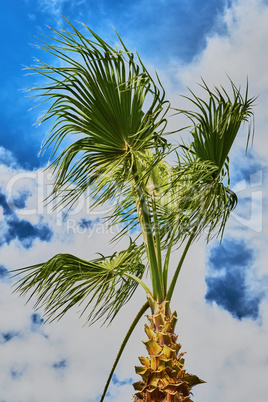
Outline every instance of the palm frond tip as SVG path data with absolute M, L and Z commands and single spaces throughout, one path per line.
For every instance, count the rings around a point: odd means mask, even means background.
M 214 91 L 210 90 L 206 83 L 203 80 L 202 88 L 207 92 L 209 100 L 207 101 L 197 96 L 190 90 L 192 97 L 185 97 L 198 108 L 196 112 L 187 110 L 175 109 L 180 113 L 184 114 L 193 122 L 191 148 L 198 158 L 204 161 L 212 161 L 218 168 L 220 174 L 224 167 L 231 148 L 243 121 L 249 123 L 253 118 L 253 112 L 252 107 L 256 97 L 248 98 L 248 84 L 246 87 L 246 92 L 244 98 L 239 90 L 231 80 L 232 96 L 231 97 L 223 87 L 220 89 L 215 86 Z M 251 137 L 254 133 L 254 127 L 249 124 L 247 147 Z

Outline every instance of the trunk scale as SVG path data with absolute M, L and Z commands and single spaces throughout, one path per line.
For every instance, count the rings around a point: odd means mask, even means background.
M 142 380 L 133 384 L 136 393 L 132 399 L 136 402 L 193 402 L 190 397 L 192 394 L 191 389 L 194 386 L 205 382 L 196 376 L 188 373 L 184 368 L 184 360 L 183 356 L 185 353 L 180 352 L 181 346 L 177 341 L 177 337 L 174 333 L 175 326 L 177 321 L 177 315 L 175 311 L 171 316 L 169 305 L 167 302 L 157 303 L 149 294 L 148 299 L 152 312 L 152 316 L 147 316 L 151 326 L 145 324 L 145 331 L 149 340 L 143 341 L 150 357 L 138 357 L 142 366 L 135 367 L 136 373 L 142 376 Z

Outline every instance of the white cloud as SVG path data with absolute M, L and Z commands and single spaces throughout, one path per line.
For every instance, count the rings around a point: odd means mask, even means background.
M 228 400 L 235 402 L 255 400 L 265 400 L 268 390 L 267 385 L 262 379 L 268 365 L 267 335 L 268 331 L 268 309 L 267 297 L 262 301 L 260 319 L 256 321 L 247 320 L 237 321 L 214 304 L 209 307 L 204 300 L 205 293 L 204 286 L 205 271 L 202 267 L 205 263 L 205 255 L 199 257 L 193 250 L 188 258 L 177 294 L 180 294 L 180 286 L 188 290 L 188 294 L 181 289 L 184 300 L 178 299 L 173 301 L 173 305 L 178 306 L 182 316 L 180 337 L 187 352 L 186 361 L 190 369 L 206 380 L 207 384 L 198 386 L 194 391 L 194 402 L 224 402 Z M 228 32 L 227 36 L 213 35 L 207 39 L 207 48 L 190 65 L 184 66 L 174 63 L 173 71 L 177 70 L 177 79 L 181 86 L 188 86 L 195 91 L 199 91 L 196 84 L 202 76 L 209 85 L 227 84 L 226 73 L 237 85 L 244 84 L 248 75 L 250 92 L 253 96 L 259 95 L 255 109 L 256 130 L 254 143 L 255 155 L 259 162 L 267 164 L 267 132 L 268 126 L 267 113 L 268 93 L 267 70 L 268 7 L 261 1 L 256 0 L 236 1 L 226 13 L 224 18 Z M 262 183 L 238 189 L 238 196 L 249 197 L 248 205 L 244 204 L 231 216 L 227 229 L 227 233 L 237 238 L 245 239 L 246 243 L 255 250 L 257 259 L 251 270 L 250 286 L 267 293 L 267 228 L 267 214 L 264 208 L 267 195 L 267 183 L 266 171 L 262 169 Z M 234 156 L 239 167 L 239 156 L 237 149 L 245 144 L 245 136 L 240 135 Z
M 0 164 L 3 164 L 9 166 L 15 167 L 17 166 L 17 162 L 12 153 L 1 146 L 0 147 Z
M 268 30 L 267 20 L 268 18 L 268 8 L 262 0 L 246 0 L 234 2 L 231 8 L 228 8 L 223 18 L 227 28 L 227 35 L 221 35 L 215 34 L 207 38 L 207 44 L 206 48 L 191 64 L 183 65 L 179 63 L 173 62 L 172 71 L 177 77 L 177 81 L 181 87 L 189 87 L 196 92 L 201 91 L 196 84 L 202 77 L 210 86 L 217 85 L 223 85 L 228 88 L 228 80 L 227 75 L 231 78 L 236 85 L 245 88 L 246 81 L 248 76 L 249 84 L 250 96 L 258 96 L 255 105 L 256 134 L 254 144 L 254 148 L 262 157 L 267 158 L 266 152 L 268 144 L 267 141 L 267 114 L 266 107 L 268 100 L 268 88 L 267 65 L 268 43 L 267 44 Z M 237 146 L 245 146 L 245 136 L 240 136 Z
M 120 344 L 122 334 L 125 334 L 131 322 L 129 318 L 129 311 L 125 310 L 118 319 L 123 332 L 118 336 L 118 326 L 99 329 L 98 324 L 90 328 L 82 328 L 87 316 L 80 319 L 76 309 L 59 323 L 47 324 L 35 333 L 30 330 L 30 316 L 34 312 L 33 308 L 34 300 L 25 306 L 26 299 L 18 298 L 18 294 L 12 294 L 11 286 L 14 281 L 1 280 L 0 285 L 0 305 L 4 305 L 0 319 L 0 331 L 2 335 L 16 334 L 12 339 L 1 344 L 0 379 L 1 398 L 6 398 L 10 402 L 15 402 L 19 398 L 26 402 L 31 400 L 40 402 L 50 400 L 66 402 L 83 401 L 89 398 L 96 398 L 105 383 L 109 370 L 107 362 L 112 363 Z M 47 174 L 40 170 L 32 172 L 1 166 L 1 191 L 7 198 L 9 205 L 18 218 L 36 224 L 41 220 L 43 224 L 49 224 L 53 232 L 53 239 L 48 243 L 36 239 L 31 249 L 25 249 L 17 239 L 1 246 L 1 264 L 10 270 L 47 260 L 57 253 L 71 253 L 80 257 L 88 259 L 95 258 L 98 251 L 110 256 L 116 249 L 108 243 L 115 234 L 108 231 L 98 223 L 96 227 L 86 229 L 79 227 L 78 223 L 83 218 L 94 221 L 99 216 L 103 216 L 107 209 L 88 214 L 88 203 L 81 201 L 80 206 L 73 210 L 68 218 L 62 223 L 62 214 L 54 212 L 40 203 L 48 189 L 51 179 Z M 27 198 L 24 209 L 18 209 L 11 201 L 27 190 L 32 194 Z M 58 362 L 66 358 L 66 368 L 56 370 L 52 367 L 53 363 Z M 116 346 L 112 348 L 107 340 L 110 336 Z M 127 247 L 129 242 L 127 238 L 120 247 Z M 133 318 L 136 313 L 135 309 L 137 305 L 132 303 Z M 12 372 L 18 377 L 12 379 Z M 137 302 L 142 305 L 144 300 Z
M 1 346 L 0 375 L 1 397 L 11 402 L 23 401 L 82 402 L 86 400 L 97 401 L 121 342 L 137 311 L 137 307 L 144 303 L 143 291 L 139 290 L 111 327 L 98 329 L 98 324 L 90 328 L 81 328 L 83 323 L 73 311 L 60 322 L 42 326 L 38 332 L 30 332 L 30 317 L 33 303 L 25 307 L 23 299 L 11 294 L 9 284 L 2 281 L 0 285 L 0 324 L 1 332 L 15 331 L 20 335 Z M 215 304 L 209 305 L 205 302 L 206 248 L 201 240 L 190 252 L 180 276 L 172 306 L 178 313 L 177 331 L 183 350 L 187 350 L 186 363 L 189 370 L 208 382 L 194 389 L 194 402 L 234 402 L 258 400 L 265 401 L 268 389 L 264 377 L 268 364 L 267 334 L 268 330 L 268 307 L 267 298 L 262 301 L 260 319 L 256 321 L 248 320 L 238 321 Z M 201 75 L 209 84 L 227 83 L 226 73 L 238 84 L 243 84 L 249 76 L 250 92 L 253 96 L 260 94 L 256 108 L 256 127 L 255 150 L 267 161 L 267 136 L 268 122 L 266 108 L 268 101 L 267 61 L 268 9 L 260 0 L 240 0 L 227 10 L 224 18 L 229 34 L 225 36 L 214 35 L 208 38 L 206 49 L 192 64 L 183 66 L 174 61 L 172 71 L 177 70 L 179 87 L 194 87 Z M 36 177 L 23 177 L 24 171 L 1 166 L 0 187 L 6 191 L 9 184 L 12 194 L 18 194 L 27 187 L 33 195 L 26 200 L 26 208 L 30 211 L 35 208 L 39 210 L 39 215 L 30 213 L 24 218 L 36 225 L 40 217 L 53 228 L 54 236 L 52 242 L 47 243 L 36 240 L 33 248 L 26 250 L 15 241 L 1 247 L 1 264 L 11 268 L 34 263 L 46 259 L 59 252 L 70 252 L 84 258 L 91 257 L 97 252 L 110 253 L 109 242 L 112 234 L 81 232 L 71 221 L 61 224 L 56 213 L 50 214 L 41 209 L 40 199 L 43 188 L 41 171 L 35 172 Z M 244 225 L 234 216 L 230 220 L 226 234 L 243 239 L 256 250 L 256 260 L 253 269 L 260 281 L 259 286 L 267 292 L 267 243 L 268 235 L 267 214 L 262 203 L 262 230 L 255 230 Z M 137 357 L 146 353 L 141 340 L 145 338 L 143 327 L 144 319 L 137 328 L 118 367 L 117 373 L 118 379 L 137 378 L 134 372 L 134 365 L 139 363 Z M 107 401 L 125 402 L 130 399 L 133 392 L 130 385 L 119 386 L 113 383 Z M 82 216 L 92 220 L 97 216 L 88 215 L 84 205 L 74 216 L 77 222 Z M 52 368 L 52 364 L 66 358 L 67 367 L 57 372 Z M 63 2 L 45 1 L 46 6 L 57 13 Z M 263 202 L 267 196 L 267 180 L 264 174 L 261 187 Z M 17 380 L 11 379 L 11 370 L 15 368 L 23 373 Z M 253 204 L 253 224 L 258 226 L 258 214 Z M 172 258 L 172 265 L 176 267 L 177 253 Z M 14 180 L 15 174 L 22 174 L 21 180 Z M 48 186 L 50 179 L 45 177 L 44 181 Z M 241 137 L 240 146 L 246 142 Z M 258 286 L 252 279 L 251 286 Z
M 116 339 L 116 327 L 99 330 L 98 326 L 89 329 L 81 328 L 86 318 L 84 316 L 79 322 L 77 313 L 70 313 L 66 319 L 59 323 L 47 325 L 36 333 L 30 332 L 30 316 L 33 312 L 33 301 L 28 306 L 24 306 L 26 299 L 18 299 L 17 295 L 11 294 L 11 283 L 0 281 L 1 291 L 0 304 L 4 303 L 5 307 L 0 319 L 1 334 L 15 333 L 19 335 L 0 346 L 2 350 L 0 366 L 1 378 L 0 382 L 1 396 L 11 402 L 15 402 L 20 398 L 24 401 L 36 401 L 40 402 L 50 400 L 72 402 L 96 397 L 105 381 L 106 376 L 105 369 L 107 365 L 106 360 L 114 357 L 114 349 L 110 347 L 109 342 L 105 342 L 110 335 L 112 339 Z M 49 223 L 54 233 L 53 241 L 49 243 L 36 240 L 32 249 L 24 249 L 17 240 L 1 246 L 1 263 L 8 268 L 16 268 L 43 261 L 60 252 L 72 253 L 85 258 L 95 258 L 98 251 L 108 254 L 113 252 L 108 244 L 112 236 L 103 232 L 93 236 L 88 232 L 79 230 L 77 226 L 72 225 L 68 232 L 68 220 L 61 224 L 56 214 L 49 214 L 45 210 L 39 213 L 45 223 Z M 25 179 L 17 182 L 24 183 L 15 190 L 19 194 L 21 188 L 30 187 L 32 194 L 31 204 L 25 208 L 38 209 L 40 182 Z M 85 205 L 71 218 L 77 222 L 82 217 L 91 218 L 85 213 Z M 66 358 L 67 368 L 55 370 L 52 365 L 56 362 Z M 6 169 L 6 180 L 4 184 L 8 184 L 15 176 L 15 171 L 10 172 L 9 180 Z M 16 367 L 17 378 L 13 380 L 11 374 Z M 23 215 L 23 219 L 31 220 L 31 216 Z M 19 170 L 22 179 L 25 172 Z M 95 378 L 90 384 L 88 378 Z M 2 185 L 2 191 L 8 187 Z M 40 178 L 41 172 L 35 176 Z
M 48 12 L 53 15 L 57 17 L 60 17 L 63 11 L 64 5 L 68 4 L 69 6 L 78 7 L 82 4 L 86 2 L 86 0 L 42 0 L 42 2 L 40 2 L 39 6 L 42 10 L 43 11 Z

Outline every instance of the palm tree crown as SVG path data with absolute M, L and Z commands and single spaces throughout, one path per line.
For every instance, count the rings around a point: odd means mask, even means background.
M 92 261 L 86 261 L 68 254 L 58 254 L 46 262 L 18 270 L 16 274 L 22 275 L 16 289 L 21 295 L 30 292 L 30 297 L 37 297 L 35 307 L 43 307 L 48 319 L 60 319 L 72 306 L 83 303 L 89 324 L 101 319 L 111 322 L 121 308 L 130 298 L 139 284 L 144 288 L 148 299 L 137 315 L 121 346 L 101 400 L 103 399 L 113 372 L 130 335 L 147 308 L 151 308 L 153 316 L 150 329 L 146 329 L 149 339 L 148 354 L 153 355 L 157 349 L 158 369 L 163 366 L 162 386 L 152 376 L 152 363 L 142 360 L 148 368 L 140 370 L 144 378 L 136 387 L 138 391 L 136 398 L 142 398 L 150 393 L 157 395 L 172 394 L 185 395 L 173 400 L 190 401 L 189 390 L 192 386 L 201 382 L 197 377 L 184 374 L 173 388 L 163 383 L 164 375 L 168 374 L 167 352 L 160 351 L 159 340 L 158 325 L 158 314 L 164 314 L 168 342 L 176 344 L 173 334 L 176 318 L 170 314 L 169 306 L 184 259 L 193 241 L 206 230 L 208 240 L 223 233 L 226 222 L 237 201 L 235 193 L 230 189 L 229 170 L 229 153 L 242 123 L 251 121 L 254 98 L 249 98 L 247 87 L 245 95 L 231 82 L 231 96 L 222 88 L 210 89 L 203 81 L 202 86 L 208 100 L 204 100 L 193 93 L 187 98 L 196 111 L 175 109 L 175 113 L 182 113 L 190 119 L 190 143 L 173 144 L 168 142 L 166 134 L 167 114 L 171 108 L 158 76 L 154 80 L 138 56 L 130 52 L 118 35 L 120 48 L 112 47 L 85 26 L 92 39 L 89 39 L 68 22 L 71 30 L 52 31 L 53 35 L 40 43 L 39 47 L 58 58 L 60 62 L 56 67 L 40 61 L 31 71 L 44 77 L 45 84 L 31 89 L 50 104 L 40 123 L 52 119 L 53 126 L 43 148 L 52 148 L 50 166 L 55 178 L 53 191 L 49 199 L 56 201 L 56 206 L 69 209 L 84 193 L 94 199 L 93 207 L 116 200 L 111 213 L 107 218 L 110 225 L 122 224 L 122 232 L 116 236 L 117 240 L 126 235 L 131 237 L 129 248 L 111 256 L 101 256 Z M 170 253 L 174 247 L 185 246 L 172 279 L 168 277 Z M 176 359 L 176 376 L 182 376 L 182 357 Z M 152 284 L 147 285 L 142 279 L 148 270 Z M 175 165 L 168 164 L 168 156 L 172 153 L 175 157 Z M 63 148 L 65 139 L 71 137 L 71 144 Z M 249 128 L 248 143 L 251 133 Z

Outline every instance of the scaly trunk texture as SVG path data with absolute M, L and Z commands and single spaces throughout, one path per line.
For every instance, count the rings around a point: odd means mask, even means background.
M 140 381 L 133 384 L 135 391 L 139 391 L 133 397 L 134 402 L 193 402 L 190 396 L 192 387 L 196 385 L 204 382 L 194 375 L 186 373 L 184 366 L 183 353 L 179 353 L 181 345 L 176 342 L 177 337 L 174 333 L 174 329 L 177 321 L 177 315 L 175 311 L 171 316 L 169 307 L 166 302 L 159 304 L 148 296 L 149 303 L 152 310 L 152 317 L 148 317 L 151 326 L 145 325 L 145 331 L 149 339 L 143 342 L 150 357 L 149 358 L 143 357 L 138 358 L 143 366 L 135 367 L 137 374 L 141 375 L 143 381 Z

